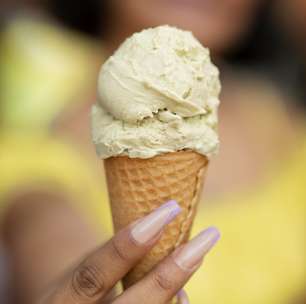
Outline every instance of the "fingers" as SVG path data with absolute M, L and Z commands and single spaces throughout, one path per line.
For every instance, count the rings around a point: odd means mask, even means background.
M 68 280 L 65 288 L 61 292 L 61 299 L 63 303 L 71 304 L 78 303 L 87 304 L 94 303 L 103 298 L 122 277 L 149 251 L 159 238 L 165 226 L 180 212 L 180 208 L 175 201 L 170 201 L 147 216 L 121 231 L 112 239 L 102 247 L 83 261 Z
M 177 294 L 177 300 L 178 300 L 177 304 L 190 304 L 187 293 L 183 290 L 185 289 L 181 289 Z
M 114 304 L 130 304 L 135 303 L 136 298 L 138 303 L 155 304 L 163 304 L 169 302 L 186 283 L 191 276 L 200 266 L 205 255 L 215 244 L 221 236 L 216 228 L 211 227 L 201 233 L 191 241 L 177 249 L 171 256 L 167 258 L 142 280 L 130 288 L 114 301 Z

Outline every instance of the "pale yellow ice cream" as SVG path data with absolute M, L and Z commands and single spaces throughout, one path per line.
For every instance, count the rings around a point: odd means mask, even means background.
M 133 35 L 125 41 L 113 55 L 103 65 L 100 73 L 98 85 L 98 100 L 92 110 L 92 128 L 93 138 L 98 155 L 102 158 L 121 155 L 126 155 L 130 157 L 149 158 L 159 154 L 187 149 L 193 150 L 208 157 L 217 151 L 219 143 L 217 131 L 217 110 L 219 103 L 220 83 L 218 70 L 211 62 L 208 49 L 203 47 L 194 37 L 191 32 L 181 30 L 168 26 L 161 26 L 142 31 Z

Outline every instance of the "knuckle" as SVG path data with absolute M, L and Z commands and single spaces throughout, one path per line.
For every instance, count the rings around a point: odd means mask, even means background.
M 156 287 L 164 292 L 171 292 L 175 287 L 175 282 L 169 277 L 165 271 L 160 270 L 156 270 L 154 274 L 153 275 L 153 282 Z
M 100 296 L 104 293 L 105 289 L 105 281 L 102 274 L 100 272 L 95 266 L 86 265 L 85 263 L 82 265 L 73 273 L 71 286 L 74 294 L 80 299 L 90 299 L 95 298 Z
M 115 238 L 111 240 L 111 244 L 113 249 L 113 251 L 116 257 L 120 260 L 126 263 L 131 261 L 129 260 L 131 260 L 129 255 L 129 251 L 124 249 L 121 242 L 117 239 Z

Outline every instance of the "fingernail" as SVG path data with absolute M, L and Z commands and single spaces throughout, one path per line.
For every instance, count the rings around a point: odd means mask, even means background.
M 178 304 L 190 304 L 187 294 L 182 288 L 177 294 L 177 296 Z
M 131 233 L 132 236 L 135 241 L 141 244 L 144 244 L 148 242 L 153 239 L 156 235 L 160 233 L 164 227 L 172 221 L 182 210 L 175 200 L 171 200 L 160 207 L 145 217 L 132 228 Z
M 202 232 L 182 247 L 176 250 L 173 254 L 174 260 L 177 265 L 184 270 L 192 270 L 201 262 L 203 258 L 210 250 L 216 243 L 219 240 L 220 236 L 219 230 L 213 227 L 210 227 Z

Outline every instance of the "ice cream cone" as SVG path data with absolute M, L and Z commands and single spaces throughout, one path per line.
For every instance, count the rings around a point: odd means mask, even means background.
M 168 226 L 165 230 L 159 242 L 140 263 L 127 274 L 123 281 L 124 288 L 127 288 L 139 280 L 147 273 L 161 260 L 168 255 L 178 246 L 188 240 L 190 230 L 196 211 L 208 163 L 208 159 L 204 156 L 193 151 L 188 150 L 186 151 L 175 152 L 159 155 L 149 159 L 131 158 L 126 156 L 112 157 L 105 160 L 104 161 L 115 232 L 147 214 L 168 200 L 173 199 L 177 201 L 182 209 L 181 214 L 172 222 Z

